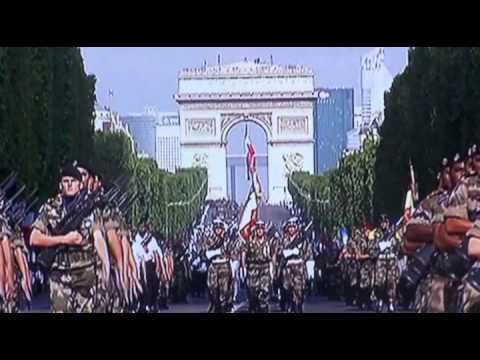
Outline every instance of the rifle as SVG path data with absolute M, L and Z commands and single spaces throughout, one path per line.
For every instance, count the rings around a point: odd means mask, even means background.
M 116 195 L 117 192 L 112 189 L 106 194 L 102 196 L 102 189 L 97 189 L 94 193 L 82 195 L 84 194 L 80 194 L 67 209 L 67 215 L 59 222 L 55 228 L 50 228 L 50 233 L 54 236 L 64 235 L 72 231 L 79 230 L 84 219 L 91 214 L 95 207 L 103 205 L 111 201 L 111 197 Z M 38 255 L 38 262 L 45 270 L 50 270 L 55 258 L 59 251 L 68 249 L 68 245 L 59 245 L 57 246 L 49 247 L 42 250 Z
M 286 247 L 286 250 L 292 250 L 305 241 L 306 237 L 304 236 L 307 231 L 309 230 L 313 223 L 313 221 L 310 221 L 310 222 L 305 228 L 301 230 L 302 233 L 290 244 Z M 281 273 L 286 265 L 291 256 L 290 255 L 287 259 L 282 253 L 281 259 L 278 265 L 276 277 L 279 278 Z
M 0 185 L 0 190 L 2 193 L 6 193 L 6 192 L 12 185 L 16 183 L 17 175 L 15 172 L 12 172 Z

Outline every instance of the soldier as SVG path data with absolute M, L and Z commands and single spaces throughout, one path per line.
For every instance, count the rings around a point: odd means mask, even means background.
M 30 239 L 31 245 L 43 248 L 52 248 L 56 249 L 53 263 L 49 269 L 50 293 L 52 312 L 105 312 L 105 294 L 106 290 L 104 274 L 102 270 L 102 261 L 94 245 L 94 241 L 102 237 L 98 214 L 94 212 L 91 216 L 83 219 L 80 231 L 72 231 L 64 235 L 52 235 L 51 230 L 67 215 L 67 207 L 79 199 L 82 176 L 74 166 L 70 164 L 62 168 L 60 185 L 61 193 L 54 198 L 49 199 L 41 208 L 38 218 L 34 223 Z
M 311 247 L 303 236 L 299 231 L 298 222 L 298 218 L 292 218 L 288 220 L 286 227 L 286 232 L 283 237 L 279 251 L 282 257 L 282 262 L 278 269 L 281 270 L 283 295 L 286 301 L 286 309 L 288 312 L 303 313 L 303 308 L 304 294 L 306 283 L 306 267 L 305 262 L 312 257 Z
M 475 199 L 472 193 L 476 187 L 475 180 L 476 176 L 469 176 L 464 179 L 465 171 L 465 162 L 457 153 L 452 160 L 450 168 L 450 178 L 453 190 L 449 197 L 441 202 L 442 211 L 438 212 L 434 221 L 434 242 L 437 252 L 431 271 L 432 277 L 427 307 L 427 312 L 456 312 L 458 289 L 461 283 L 461 279 L 465 274 L 470 266 L 467 253 L 463 240 L 464 234 L 460 235 L 454 230 L 451 235 L 448 230 L 449 225 L 459 219 L 462 225 L 474 220 L 475 215 L 466 210 L 475 210 Z
M 378 310 L 382 311 L 384 305 L 386 304 L 389 312 L 395 312 L 395 302 L 396 286 L 399 276 L 399 272 L 397 256 L 397 250 L 395 243 L 394 234 L 389 234 L 390 222 L 386 215 L 381 215 L 381 228 L 376 234 L 378 240 L 379 252 L 376 263 L 375 276 L 375 291 L 378 302 Z
M 466 176 L 453 191 L 449 199 L 445 213 L 446 220 L 444 225 L 439 226 L 437 233 L 435 233 L 435 240 L 439 247 L 444 249 L 447 253 L 453 253 L 463 261 L 457 262 L 456 271 L 457 278 L 466 272 L 457 289 L 458 293 L 456 310 L 459 312 L 480 312 L 480 293 L 479 282 L 480 254 L 478 250 L 478 245 L 480 241 L 478 222 L 480 210 L 480 204 L 478 198 L 478 193 L 480 186 L 480 148 L 475 144 L 471 150 L 471 173 Z
M 348 240 L 346 246 L 342 250 L 340 254 L 339 259 L 342 265 L 342 273 L 343 273 L 345 301 L 347 306 L 351 306 L 354 305 L 354 301 L 356 298 L 357 289 L 358 285 L 358 262 L 356 258 L 358 250 L 358 242 L 360 238 L 361 234 L 360 230 L 356 229 L 353 236 Z
M 226 234 L 226 230 L 224 222 L 220 219 L 216 219 L 213 224 L 213 234 L 207 238 L 203 246 L 203 253 L 209 263 L 207 274 L 207 285 L 209 293 L 210 303 L 209 310 L 218 313 L 222 313 L 231 312 L 233 305 L 233 285 L 232 272 L 230 262 L 230 255 L 231 251 Z
M 188 252 L 188 246 L 184 242 L 180 240 L 180 243 L 175 244 L 173 251 L 174 251 L 174 273 L 175 275 L 173 284 L 174 302 L 187 303 L 187 296 L 191 275 L 189 264 L 187 260 Z
M 442 160 L 438 178 L 439 181 L 438 188 L 431 193 L 423 200 L 420 203 L 412 218 L 406 227 L 405 236 L 402 252 L 408 256 L 407 261 L 407 272 L 411 266 L 413 266 L 415 251 L 422 249 L 425 245 L 433 243 L 433 227 L 434 221 L 440 217 L 443 211 L 441 205 L 447 198 L 452 187 L 450 176 L 450 163 L 446 157 Z M 408 298 L 413 295 L 414 308 L 416 312 L 426 312 L 431 288 L 431 275 L 428 271 L 424 277 L 418 280 L 414 294 L 410 294 L 406 293 L 401 295 Z M 411 289 L 404 288 L 407 291 Z
M 24 239 L 23 233 L 19 226 L 9 224 L 6 214 L 0 213 L 0 312 L 13 313 L 18 313 L 21 297 L 25 297 L 27 301 L 31 301 L 32 291 L 31 276 L 27 259 L 28 255 L 28 251 Z
M 360 268 L 359 296 L 357 302 L 361 310 L 372 310 L 371 298 L 373 283 L 375 261 L 378 254 L 375 231 L 370 231 L 366 226 L 365 228 L 360 241 L 357 258 L 359 260 Z
M 265 232 L 265 223 L 259 219 L 252 230 L 252 233 L 247 241 L 243 243 L 242 260 L 242 265 L 246 270 L 246 276 L 249 305 L 249 311 L 252 313 L 265 313 L 269 311 L 268 305 L 269 291 L 271 283 L 270 264 L 272 260 L 272 254 L 269 242 Z

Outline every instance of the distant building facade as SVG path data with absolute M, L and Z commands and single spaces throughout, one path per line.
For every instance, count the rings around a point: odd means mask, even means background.
M 348 133 L 353 127 L 354 123 L 354 91 L 352 88 L 348 89 L 331 89 L 321 88 L 317 89 L 318 97 L 315 108 L 315 173 L 320 174 L 335 168 L 342 154 L 347 147 Z
M 144 157 L 156 158 L 156 130 L 157 118 L 154 114 L 146 113 L 140 113 L 136 114 L 131 114 L 119 117 L 123 122 L 127 124 L 135 141 L 136 147 L 136 151 Z
M 371 51 L 361 58 L 361 96 L 362 118 L 362 127 L 381 126 L 384 119 L 384 96 L 385 92 L 389 91 L 393 81 L 393 77 L 385 63 L 385 53 L 384 48 L 376 48 Z
M 112 111 L 109 107 L 103 106 L 102 107 L 99 103 L 95 104 L 95 109 L 94 130 L 107 133 L 110 132 L 114 133 L 116 132 L 120 132 L 126 135 L 129 139 L 131 143 L 132 147 L 132 151 L 136 152 L 135 151 L 135 142 L 127 124 L 121 121 L 119 113 Z
M 156 154 L 155 158 L 159 168 L 167 171 L 174 172 L 181 167 L 180 127 L 180 119 L 178 113 L 173 112 L 169 113 L 157 113 L 156 138 Z
M 230 198 L 241 204 L 247 197 L 250 182 L 246 179 L 245 154 L 243 147 L 244 133 L 248 131 L 257 150 L 257 171 L 264 190 L 264 200 L 273 204 L 288 200 L 287 178 L 291 172 L 301 170 L 314 173 L 314 108 L 317 97 L 314 87 L 314 75 L 312 70 L 302 66 L 284 66 L 263 62 L 258 59 L 252 62 L 247 60 L 238 63 L 187 69 L 180 72 L 178 84 L 178 91 L 175 97 L 179 107 L 180 122 L 182 167 L 200 166 L 208 168 L 208 199 Z

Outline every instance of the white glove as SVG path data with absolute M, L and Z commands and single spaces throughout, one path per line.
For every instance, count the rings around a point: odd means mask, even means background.
M 297 248 L 295 248 L 292 250 L 292 254 L 298 256 L 299 254 L 299 249 Z
M 389 247 L 391 246 L 391 241 L 384 241 L 379 243 L 380 250 L 383 251 Z
M 293 255 L 293 250 L 285 249 L 287 250 L 283 250 L 283 256 L 286 258 L 291 257 L 289 256 Z
M 206 256 L 208 260 L 209 260 L 214 257 L 217 256 L 221 255 L 221 250 L 219 249 L 215 250 L 212 250 L 206 251 Z

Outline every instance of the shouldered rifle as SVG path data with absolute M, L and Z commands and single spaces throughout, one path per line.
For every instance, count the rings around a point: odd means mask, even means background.
M 309 230 L 313 223 L 313 221 L 310 221 L 308 225 L 303 229 L 302 228 L 301 232 L 293 242 L 286 247 L 286 248 L 290 250 L 295 248 L 296 247 L 308 238 L 305 235 L 308 230 Z
M 107 197 L 101 195 L 101 188 L 92 193 L 77 197 L 70 206 L 67 207 L 67 215 L 59 222 L 55 228 L 50 228 L 50 233 L 54 236 L 64 235 L 72 231 L 79 230 L 84 219 L 89 216 L 98 205 L 103 205 L 111 200 L 108 195 L 113 196 L 115 192 L 111 193 L 107 192 Z M 38 261 L 41 266 L 48 270 L 50 269 L 58 252 L 69 247 L 65 245 L 60 245 L 43 249 L 38 255 Z
M 2 191 L 4 193 L 14 184 L 16 183 L 17 175 L 15 172 L 12 172 L 0 185 L 0 191 Z

